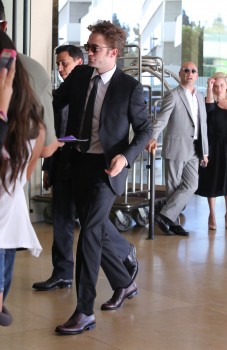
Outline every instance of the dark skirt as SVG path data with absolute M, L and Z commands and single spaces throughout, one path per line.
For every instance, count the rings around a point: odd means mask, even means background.
M 210 197 L 227 196 L 227 145 L 226 140 L 221 139 L 213 141 L 209 148 L 209 154 L 210 152 L 208 166 L 205 168 L 199 167 L 199 184 L 197 189 L 196 194 L 206 197 Z

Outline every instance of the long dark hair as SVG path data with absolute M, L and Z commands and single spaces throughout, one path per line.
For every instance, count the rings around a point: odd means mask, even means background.
M 43 109 L 38 103 L 35 97 L 32 89 L 29 84 L 29 77 L 20 60 L 17 56 L 16 63 L 16 71 L 13 84 L 13 93 L 8 112 L 8 131 L 4 145 L 4 146 L 10 157 L 11 158 L 7 159 L 0 155 L 0 178 L 4 188 L 8 193 L 7 189 L 6 176 L 9 171 L 9 182 L 15 186 L 15 183 L 18 176 L 24 169 L 29 158 L 28 139 L 34 139 L 38 136 L 40 124 L 42 121 Z M 11 49 L 16 49 L 13 43 L 7 35 L 7 34 L 0 30 L 0 53 L 4 48 Z

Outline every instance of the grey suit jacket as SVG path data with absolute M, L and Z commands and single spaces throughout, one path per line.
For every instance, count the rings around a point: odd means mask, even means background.
M 165 129 L 163 142 L 162 155 L 163 158 L 181 161 L 187 161 L 195 154 L 194 141 L 194 131 L 195 127 L 190 107 L 182 86 L 179 85 L 178 87 L 167 93 L 163 100 L 161 108 L 153 125 L 152 139 L 156 139 L 157 140 L 161 132 Z M 204 155 L 208 155 L 207 124 L 206 120 L 207 118 L 204 97 L 198 91 L 196 95 L 198 102 L 199 128 L 199 140 L 198 138 L 200 153 L 198 158 L 203 159 Z

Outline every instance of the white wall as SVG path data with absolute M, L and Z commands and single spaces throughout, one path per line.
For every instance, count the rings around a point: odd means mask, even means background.
M 37 60 L 47 71 L 50 77 L 51 75 L 52 49 L 52 8 L 53 4 L 52 0 L 32 0 L 31 3 L 31 46 L 30 53 L 31 57 Z
M 36 60 L 44 67 L 48 74 L 51 79 L 52 51 L 52 7 L 53 5 L 52 0 L 31 0 L 31 26 L 30 49 L 30 56 Z M 39 161 L 33 174 L 30 183 L 30 196 L 32 197 L 35 195 L 40 194 L 41 188 L 41 180 L 42 176 L 41 171 L 41 161 Z M 43 221 L 43 214 L 44 204 L 30 201 L 30 209 L 33 211 L 30 215 L 32 222 Z

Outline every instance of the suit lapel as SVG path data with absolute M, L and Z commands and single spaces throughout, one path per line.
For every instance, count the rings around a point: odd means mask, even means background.
M 87 94 L 88 89 L 90 82 L 91 77 L 94 69 L 90 69 L 85 72 L 82 72 L 83 76 L 81 80 L 80 78 L 80 86 L 78 90 L 79 90 L 80 98 L 80 107 L 81 105 L 79 117 L 80 124 L 81 124 L 84 112 L 85 105 Z
M 182 87 L 180 85 L 178 88 L 179 95 L 183 102 L 193 122 L 194 123 L 191 110 L 190 106 L 184 91 Z
M 117 67 L 110 81 L 103 103 L 100 115 L 100 125 L 105 117 L 108 116 L 108 111 L 111 105 L 111 101 L 115 93 L 116 89 L 119 89 L 119 79 L 122 73 L 120 69 L 118 68 Z

